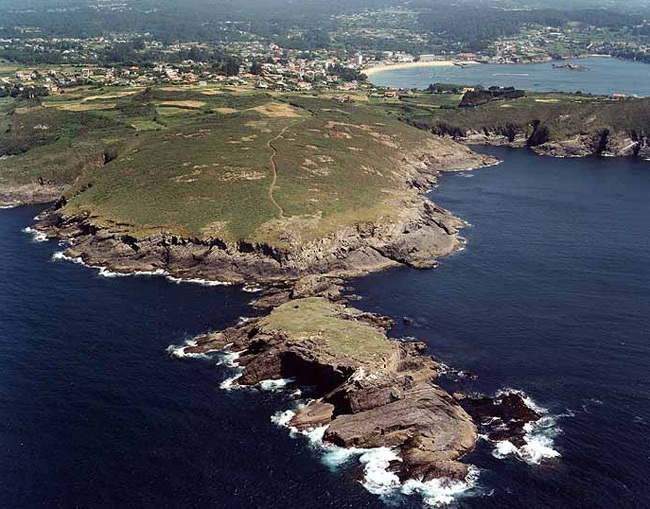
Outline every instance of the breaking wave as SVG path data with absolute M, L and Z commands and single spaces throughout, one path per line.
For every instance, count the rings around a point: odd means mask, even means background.
M 81 257 L 71 257 L 62 252 L 55 252 L 52 257 L 53 262 L 63 260 L 79 264 L 92 269 L 97 269 L 100 276 L 107 278 L 138 276 L 160 276 L 164 277 L 169 281 L 176 284 L 187 283 L 211 287 L 216 286 L 228 286 L 234 284 L 229 282 L 207 280 L 198 278 L 193 278 L 185 279 L 172 276 L 164 269 L 157 269 L 150 271 L 117 272 L 109 270 L 105 267 L 87 264 Z M 31 229 L 25 229 L 24 232 L 32 233 Z M 48 239 L 44 236 L 43 241 Z M 39 238 L 34 240 L 42 241 Z M 41 232 L 36 233 L 43 235 Z
M 514 389 L 504 389 L 497 392 L 496 397 L 510 393 L 515 393 L 521 396 L 525 404 L 531 409 L 542 416 L 538 421 L 527 423 L 524 427 L 525 433 L 524 437 L 525 445 L 518 447 L 509 441 L 502 441 L 494 442 L 493 456 L 500 459 L 512 456 L 531 465 L 538 465 L 547 460 L 561 457 L 560 452 L 555 449 L 555 438 L 562 432 L 557 423 L 559 417 L 566 417 L 572 414 L 567 414 L 555 416 L 550 414 L 548 410 L 538 404 L 522 391 Z
M 22 231 L 33 236 L 33 241 L 36 242 L 44 242 L 48 241 L 48 239 L 47 235 L 42 232 L 41 232 L 30 227 L 25 227 Z
M 61 251 L 53 253 L 52 257 L 52 261 L 61 261 L 61 260 L 70 262 L 82 265 L 89 267 L 82 259 L 81 257 L 71 257 L 67 255 L 64 252 Z
M 361 483 L 370 493 L 380 496 L 383 500 L 390 502 L 402 496 L 419 495 L 426 506 L 439 507 L 450 504 L 459 497 L 473 495 L 479 476 L 479 470 L 475 467 L 470 465 L 468 475 L 465 481 L 456 481 L 448 479 L 437 479 L 425 482 L 414 479 L 401 483 L 397 475 L 390 471 L 391 462 L 402 460 L 394 449 L 386 447 L 368 449 L 352 448 L 344 448 L 325 443 L 323 439 L 328 426 L 324 426 L 307 431 L 300 431 L 289 424 L 296 413 L 292 409 L 278 412 L 271 417 L 271 421 L 277 425 L 289 429 L 291 436 L 301 435 L 306 437 L 311 445 L 320 455 L 321 461 L 333 471 L 354 459 L 363 467 L 363 479 Z M 298 407 L 306 405 L 305 401 L 298 403 Z
M 211 287 L 214 286 L 229 286 L 233 284 L 229 282 L 215 281 L 197 278 L 193 278 L 185 279 L 176 277 L 166 274 L 166 279 L 171 282 L 178 284 L 186 283 L 195 284 Z
M 230 390 L 237 389 L 241 388 L 241 386 L 235 382 L 243 375 L 240 373 L 236 375 L 231 377 L 230 377 L 225 380 L 220 384 L 220 388 L 224 390 Z
M 478 489 L 479 469 L 471 464 L 468 469 L 468 473 L 465 481 L 457 481 L 446 479 L 436 479 L 426 482 L 414 480 L 407 480 L 401 488 L 401 492 L 407 495 L 418 494 L 422 497 L 424 503 L 429 506 L 438 507 L 451 504 L 457 499 L 464 496 L 471 496 L 481 494 L 474 492 Z
M 190 358 L 201 358 L 206 359 L 210 358 L 209 352 L 199 353 L 190 353 L 185 350 L 189 347 L 193 347 L 197 346 L 196 340 L 191 339 L 187 339 L 183 345 L 171 345 L 167 347 L 166 351 L 170 357 L 179 359 Z
M 280 391 L 286 388 L 286 386 L 296 381 L 292 378 L 285 379 L 273 379 L 260 381 L 258 385 L 261 390 L 275 392 Z

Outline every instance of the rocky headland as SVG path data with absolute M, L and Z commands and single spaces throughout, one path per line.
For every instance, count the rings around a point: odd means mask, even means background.
M 343 279 L 401 264 L 422 268 L 434 267 L 437 258 L 450 254 L 463 244 L 458 230 L 466 224 L 422 195 L 434 185 L 441 171 L 465 170 L 496 164 L 497 160 L 453 143 L 450 150 L 404 157 L 398 220 L 349 225 L 329 236 L 303 244 L 297 239 L 282 250 L 269 245 L 241 242 L 232 245 L 219 239 L 184 238 L 165 232 L 138 239 L 128 233 L 128 225 L 98 225 L 93 216 L 65 214 L 66 198 L 60 198 L 35 227 L 39 233 L 67 242 L 66 256 L 82 260 L 85 264 L 120 273 L 155 272 L 183 279 L 258 284 L 265 290 L 252 304 L 266 314 L 227 329 L 197 337 L 191 346 L 183 347 L 183 355 L 218 351 L 236 353 L 241 373 L 234 383 L 245 388 L 270 380 L 293 379 L 298 385 L 314 387 L 315 398 L 297 411 L 288 425 L 300 431 L 326 427 L 324 443 L 346 448 L 364 449 L 387 447 L 399 455 L 389 468 L 400 480 L 465 479 L 469 468 L 461 459 L 477 445 L 479 427 L 501 415 L 505 424 L 489 436 L 495 440 L 523 440 L 523 425 L 540 417 L 522 410 L 527 407 L 519 395 L 497 399 L 456 394 L 452 396 L 435 382 L 447 368 L 428 355 L 426 343 L 390 339 L 388 333 L 393 323 L 390 318 L 360 311 L 349 305 L 343 295 Z
M 163 272 L 176 278 L 199 279 L 236 283 L 253 282 L 267 282 L 298 278 L 310 274 L 326 274 L 350 277 L 402 264 L 420 268 L 434 267 L 436 258 L 450 254 L 462 244 L 457 232 L 464 222 L 421 195 L 434 185 L 441 172 L 472 169 L 497 164 L 497 160 L 489 156 L 478 154 L 454 142 L 446 151 L 408 155 L 403 158 L 401 192 L 389 205 L 399 212 L 388 221 L 382 219 L 345 225 L 332 234 L 304 243 L 299 235 L 283 239 L 283 246 L 251 241 L 229 242 L 219 238 L 191 238 L 163 230 L 143 237 L 136 237 L 131 232 L 131 225 L 112 223 L 85 213 L 71 215 L 66 213 L 66 199 L 61 197 L 34 228 L 49 237 L 65 241 L 68 245 L 65 256 L 81 259 L 86 265 L 103 267 L 116 273 Z

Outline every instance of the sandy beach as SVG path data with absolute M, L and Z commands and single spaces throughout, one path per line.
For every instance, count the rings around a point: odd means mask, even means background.
M 363 73 L 369 76 L 381 72 L 390 70 L 409 69 L 409 68 L 444 67 L 456 65 L 478 65 L 478 62 L 472 61 L 462 61 L 440 60 L 439 61 L 413 62 L 381 65 L 368 68 L 363 70 Z

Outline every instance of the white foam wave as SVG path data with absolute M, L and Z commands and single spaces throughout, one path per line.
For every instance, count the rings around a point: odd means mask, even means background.
M 100 276 L 109 278 L 118 277 L 141 276 L 163 276 L 168 275 L 166 271 L 162 269 L 158 269 L 151 271 L 137 271 L 125 273 L 126 272 L 117 272 L 111 271 L 103 267 L 95 267 L 91 266 L 91 268 L 98 268 Z
M 419 494 L 426 505 L 434 507 L 439 507 L 453 503 L 457 498 L 468 495 L 476 488 L 479 477 L 479 469 L 471 464 L 468 469 L 468 475 L 464 481 L 459 481 L 447 479 L 435 479 L 425 482 L 414 480 L 407 480 L 401 488 L 401 492 L 406 495 Z
M 25 227 L 22 231 L 33 236 L 33 241 L 36 242 L 44 242 L 48 241 L 48 239 L 47 235 L 42 232 L 41 232 L 30 227 Z
M 262 287 L 257 285 L 252 284 L 254 285 L 246 285 L 242 288 L 244 292 L 251 293 L 257 293 L 262 291 Z
M 166 351 L 169 355 L 171 357 L 179 359 L 190 358 L 209 358 L 206 353 L 189 353 L 185 350 L 189 347 L 193 347 L 197 345 L 196 340 L 186 340 L 183 345 L 171 345 L 167 347 Z
M 0 210 L 6 210 L 15 208 L 19 205 L 6 205 L 4 206 L 0 206 Z
M 324 426 L 307 431 L 300 431 L 289 425 L 295 414 L 295 410 L 287 410 L 275 413 L 270 420 L 277 425 L 288 428 L 292 436 L 302 435 L 307 437 L 311 446 L 321 454 L 321 461 L 333 470 L 356 458 L 363 467 L 364 474 L 362 485 L 370 492 L 389 502 L 396 497 L 402 495 L 420 495 L 424 503 L 429 506 L 438 507 L 452 503 L 457 497 L 468 493 L 477 483 L 479 470 L 475 467 L 470 465 L 466 481 L 456 481 L 449 479 L 437 479 L 426 482 L 413 479 L 407 481 L 402 484 L 396 474 L 390 471 L 390 464 L 395 461 L 402 461 L 394 449 L 386 447 L 368 449 L 352 448 L 343 448 L 330 444 L 324 443 L 323 439 L 328 426 Z
M 391 461 L 401 461 L 398 455 L 391 449 L 386 447 L 381 448 L 371 449 L 359 456 L 359 461 L 364 467 L 364 479 L 363 486 L 371 493 L 382 496 L 388 496 L 401 487 L 400 481 L 398 477 L 395 473 L 389 471 Z
M 77 264 L 83 265 L 88 267 L 88 265 L 83 261 L 81 257 L 71 257 L 67 255 L 61 251 L 53 253 L 51 260 L 53 261 L 59 261 L 63 260 Z
M 495 442 L 495 447 L 492 453 L 494 457 L 501 459 L 511 456 L 532 465 L 539 465 L 545 460 L 558 458 L 562 456 L 554 447 L 554 440 L 561 431 L 557 423 L 557 418 L 571 416 L 571 413 L 558 416 L 549 415 L 548 409 L 539 405 L 521 390 L 511 389 L 504 389 L 497 392 L 497 397 L 512 393 L 518 394 L 529 408 L 542 416 L 538 421 L 527 423 L 524 427 L 525 433 L 524 437 L 525 445 L 518 447 L 509 441 L 501 441 Z
M 178 284 L 184 283 L 195 284 L 211 287 L 214 286 L 228 286 L 234 284 L 229 282 L 215 281 L 197 278 L 190 278 L 186 279 L 174 277 L 175 276 L 166 275 L 166 279 L 171 282 Z
M 275 392 L 283 390 L 288 385 L 296 381 L 292 378 L 288 378 L 286 379 L 271 379 L 262 381 L 258 383 L 259 388 L 265 391 Z
M 291 410 L 287 410 L 282 412 L 278 412 L 271 417 L 271 421 L 275 424 L 281 427 L 287 427 L 295 415 L 295 411 Z
M 226 350 L 226 351 L 222 353 L 221 360 L 217 363 L 236 370 L 236 374 L 226 379 L 220 384 L 220 388 L 228 391 L 241 388 L 237 381 L 243 374 L 243 368 L 239 365 L 238 360 L 243 352 L 231 352 Z M 229 348 L 228 344 L 225 349 Z
M 230 390 L 237 389 L 241 387 L 235 382 L 243 375 L 240 373 L 232 377 L 228 378 L 225 380 L 220 384 L 220 388 L 224 390 Z
M 239 357 L 241 356 L 241 352 L 225 352 L 221 354 L 220 359 L 217 363 L 219 365 L 224 365 L 231 368 L 236 369 L 240 368 L 238 361 Z
M 515 394 L 521 397 L 525 404 L 531 409 L 536 412 L 540 414 L 547 414 L 549 410 L 539 405 L 522 390 L 507 387 L 497 391 L 494 397 L 499 398 L 511 394 Z
M 534 423 L 529 423 L 525 426 L 526 434 L 524 438 L 527 444 L 520 448 L 520 455 L 529 463 L 538 464 L 547 459 L 559 458 L 561 455 L 558 451 L 554 449 L 554 439 L 560 431 L 556 425 L 556 421 L 552 416 L 547 416 Z
M 102 266 L 99 270 L 98 274 L 102 277 L 108 278 L 121 277 L 125 277 L 130 275 L 130 274 L 115 272 L 109 270 L 103 267 Z
M 228 286 L 234 284 L 229 282 L 205 280 L 206 279 L 193 278 L 185 279 L 172 276 L 164 269 L 157 269 L 150 271 L 117 272 L 109 270 L 105 267 L 91 265 L 84 262 L 81 257 L 71 257 L 62 252 L 55 252 L 52 257 L 53 261 L 64 260 L 83 265 L 89 268 L 97 269 L 100 276 L 108 278 L 135 276 L 163 276 L 169 281 L 178 284 L 185 283 L 198 284 L 204 286 Z

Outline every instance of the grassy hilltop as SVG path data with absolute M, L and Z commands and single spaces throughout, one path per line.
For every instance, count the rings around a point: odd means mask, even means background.
M 93 89 L 82 87 L 33 101 L 0 98 L 0 190 L 53 188 L 41 201 L 65 195 L 64 215 L 86 214 L 94 225 L 142 238 L 154 234 L 169 233 L 186 238 L 220 239 L 226 242 L 246 241 L 280 247 L 321 238 L 351 224 L 393 221 L 403 209 L 406 169 L 425 154 L 452 154 L 460 149 L 450 140 L 430 135 L 429 131 L 462 139 L 470 133 L 483 132 L 527 140 L 530 146 L 589 132 L 599 144 L 601 132 L 627 133 L 619 144 L 621 149 L 650 132 L 650 100 L 641 99 L 618 100 L 580 95 L 527 93 L 524 97 L 494 101 L 475 107 L 460 107 L 462 95 L 419 92 L 381 95 L 352 94 L 350 101 L 342 101 L 333 94 L 269 94 L 251 88 L 203 87 L 164 87 L 152 89 Z
M 287 235 L 307 241 L 337 230 L 342 225 L 385 218 L 398 213 L 399 190 L 404 188 L 403 158 L 451 146 L 447 142 L 399 121 L 396 116 L 360 96 L 353 102 L 341 102 L 331 96 L 271 95 L 253 90 L 233 90 L 211 87 L 99 90 L 81 88 L 35 102 L 3 100 L 0 121 L 0 154 L 13 156 L 0 161 L 0 184 L 3 188 L 38 183 L 67 186 L 65 214 L 88 213 L 98 226 L 119 227 L 137 236 L 163 231 L 189 237 L 257 241 L 280 246 Z

